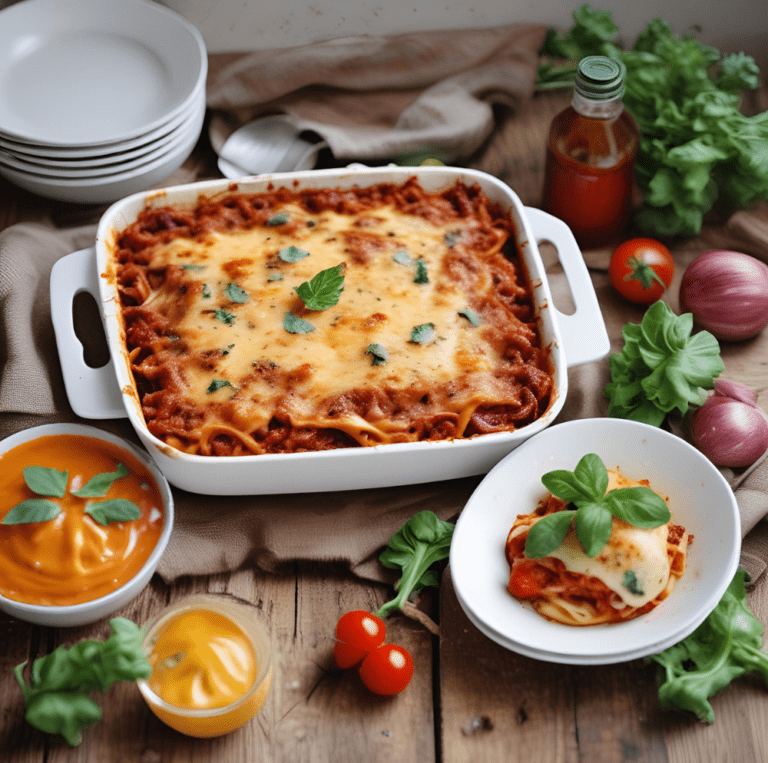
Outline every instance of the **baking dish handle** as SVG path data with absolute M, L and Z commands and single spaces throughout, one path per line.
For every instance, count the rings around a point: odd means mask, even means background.
M 526 207 L 525 211 L 537 243 L 546 240 L 554 245 L 568 282 L 575 307 L 573 314 L 565 314 L 554 308 L 562 337 L 567 367 L 572 367 L 606 357 L 610 350 L 610 341 L 594 288 L 580 249 L 568 225 L 559 219 L 539 209 Z
M 91 419 L 125 418 L 127 413 L 122 401 L 122 396 L 115 374 L 113 359 L 99 369 L 86 365 L 83 346 L 76 334 L 74 325 L 73 306 L 76 295 L 84 291 L 89 292 L 100 305 L 100 300 L 95 248 L 91 247 L 67 255 L 54 263 L 50 280 L 51 314 L 65 387 L 71 407 L 78 416 Z

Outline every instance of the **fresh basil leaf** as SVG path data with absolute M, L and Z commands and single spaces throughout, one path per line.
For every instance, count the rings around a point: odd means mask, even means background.
M 480 325 L 482 319 L 480 314 L 468 307 L 464 309 L 457 312 L 459 315 L 467 319 L 470 323 L 472 325 L 476 327 Z
M 644 592 L 634 571 L 630 570 L 626 570 L 623 577 L 622 584 L 629 592 L 635 595 L 643 596 Z
M 113 522 L 132 521 L 140 518 L 141 512 L 138 506 L 134 503 L 126 499 L 116 498 L 90 504 L 85 508 L 85 512 L 89 514 L 94 520 L 103 526 L 107 526 Z
M 292 245 L 279 250 L 278 256 L 281 260 L 288 263 L 295 263 L 309 256 L 309 252 Z
M 116 480 L 128 476 L 130 473 L 127 467 L 122 463 L 118 463 L 117 468 L 115 472 L 107 472 L 94 475 L 83 487 L 78 490 L 73 492 L 73 495 L 80 497 L 100 497 L 105 495 Z
M 61 471 L 51 468 L 40 466 L 28 466 L 23 469 L 24 481 L 33 492 L 39 495 L 54 497 L 63 497 L 66 491 L 68 480 L 68 474 L 66 470 Z
M 365 350 L 366 354 L 370 354 L 372 357 L 372 366 L 385 365 L 389 357 L 389 354 L 385 348 L 380 344 L 376 343 L 371 343 Z
M 2 521 L 2 525 L 10 525 L 34 523 L 45 521 L 55 518 L 61 511 L 61 507 L 54 502 L 46 499 L 28 499 L 16 505 L 6 514 Z
M 235 321 L 236 315 L 232 313 L 222 309 L 218 309 L 214 311 L 214 318 L 228 325 L 232 325 Z
M 575 503 L 581 500 L 591 500 L 591 493 L 584 491 L 583 487 L 574 477 L 572 472 L 565 470 L 553 470 L 542 475 L 541 481 L 550 493 L 560 498 L 568 503 Z
M 609 481 L 607 470 L 600 457 L 593 453 L 584 455 L 580 460 L 574 471 L 574 478 L 578 483 L 583 491 L 593 502 L 597 502 L 601 501 L 605 494 L 608 487 Z
M 418 325 L 413 328 L 411 333 L 410 342 L 425 345 L 433 341 L 435 337 L 435 327 L 433 323 L 426 323 Z
M 284 211 L 281 211 L 269 217 L 266 224 L 269 226 L 274 227 L 280 226 L 285 224 L 290 220 L 288 212 Z
M 429 283 L 428 273 L 427 266 L 425 262 L 421 257 L 416 262 L 416 273 L 414 277 L 414 283 L 421 284 Z
M 82 741 L 82 728 L 94 724 L 102 718 L 102 711 L 96 702 L 81 691 L 75 690 L 60 690 L 37 694 L 29 701 L 24 717 L 29 724 L 45 733 L 60 734 L 69 746 L 78 746 Z
M 243 289 L 234 283 L 230 283 L 225 289 L 224 291 L 229 300 L 236 303 L 245 303 L 248 301 L 249 297 L 248 293 Z
M 216 379 L 212 379 L 206 391 L 209 395 L 210 394 L 222 388 L 227 387 L 234 387 L 230 382 L 226 380 Z
M 611 512 L 616 516 L 635 526 L 643 528 L 651 528 L 659 526 L 670 521 L 671 515 L 666 502 L 651 489 L 644 486 L 633 486 L 625 488 L 618 488 L 607 493 L 606 500 Z
M 345 272 L 345 263 L 321 271 L 312 278 L 310 282 L 305 282 L 294 289 L 303 302 L 308 310 L 321 311 L 337 304 L 344 289 Z
M 547 515 L 535 523 L 530 529 L 526 540 L 525 555 L 532 559 L 546 557 L 561 545 L 567 534 L 575 513 L 569 510 L 564 510 Z
M 410 256 L 406 250 L 399 250 L 395 252 L 392 258 L 395 262 L 401 265 L 406 266 L 411 266 L 412 260 Z
M 577 508 L 575 520 L 576 534 L 583 547 L 586 554 L 591 557 L 596 556 L 603 548 L 609 540 L 612 529 L 612 515 L 608 508 L 599 503 L 586 503 Z
M 292 312 L 288 311 L 286 314 L 283 321 L 283 325 L 286 331 L 293 334 L 305 334 L 314 331 L 315 327 L 309 322 L 297 316 Z

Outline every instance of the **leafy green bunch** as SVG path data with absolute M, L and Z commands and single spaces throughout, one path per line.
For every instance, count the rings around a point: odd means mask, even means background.
M 121 681 L 133 682 L 140 678 L 148 678 L 152 668 L 144 656 L 142 644 L 144 633 L 135 623 L 123 618 L 115 618 L 109 621 L 113 633 L 106 641 L 84 640 L 69 648 L 61 646 L 49 654 L 35 660 L 32 664 L 30 684 L 22 677 L 26 662 L 14 667 L 14 674 L 23 692 L 26 704 L 25 720 L 34 727 L 47 733 L 60 734 L 70 746 L 78 746 L 82 740 L 82 729 L 99 721 L 103 713 L 97 703 L 88 694 L 94 690 L 106 691 L 113 683 Z
M 576 65 L 563 65 L 548 59 L 565 59 L 572 63 L 588 55 L 605 55 L 622 61 L 626 67 L 624 105 L 637 121 L 642 134 L 636 165 L 636 179 L 644 194 L 644 203 L 634 219 L 638 228 L 658 236 L 699 234 L 705 214 L 716 205 L 727 213 L 768 196 L 768 111 L 749 118 L 741 113 L 739 92 L 759 86 L 759 70 L 753 59 L 741 52 L 722 57 L 715 48 L 701 44 L 691 33 L 675 35 L 666 20 L 653 19 L 628 51 L 618 44 L 618 30 L 608 12 L 594 10 L 586 3 L 574 12 L 575 26 L 562 36 L 549 29 L 543 48 L 537 83 L 540 89 L 572 86 Z
M 681 709 L 695 713 L 699 719 L 710 723 L 714 722 L 714 711 L 708 699 L 724 688 L 734 679 L 756 669 L 768 683 L 768 655 L 763 650 L 763 626 L 750 610 L 746 600 L 745 581 L 748 575 L 743 569 L 739 569 L 716 607 L 692 634 L 679 643 L 648 659 L 658 663 L 665 669 L 665 678 L 659 689 L 659 700 L 664 707 Z
M 677 317 L 665 302 L 657 301 L 646 311 L 640 324 L 627 323 L 622 330 L 624 346 L 621 352 L 610 355 L 611 382 L 606 385 L 604 393 L 610 400 L 608 415 L 660 426 L 670 413 L 686 414 L 690 405 L 701 405 L 707 397 L 704 390 L 712 388 L 714 379 L 724 370 L 717 339 L 707 331 L 701 331 L 692 336 L 693 318 L 689 312 Z

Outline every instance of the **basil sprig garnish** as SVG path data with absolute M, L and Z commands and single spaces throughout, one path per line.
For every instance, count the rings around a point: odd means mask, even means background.
M 315 311 L 321 311 L 336 305 L 339 301 L 341 293 L 344 289 L 344 280 L 345 262 L 336 266 L 320 271 L 308 282 L 304 282 L 299 286 L 293 288 L 304 303 L 307 309 Z
M 639 528 L 653 528 L 669 522 L 671 516 L 665 501 L 648 487 L 638 486 L 616 489 L 606 493 L 609 481 L 607 470 L 600 457 L 595 454 L 586 454 L 578 463 L 574 471 L 560 470 L 551 471 L 542 476 L 542 482 L 549 492 L 574 506 L 575 510 L 566 510 L 547 515 L 535 523 L 529 531 L 524 552 L 530 558 L 539 558 L 547 556 L 560 546 L 566 536 L 573 520 L 577 537 L 588 556 L 594 557 L 602 550 L 611 535 L 613 515 Z
M 23 469 L 23 477 L 28 488 L 38 495 L 61 498 L 66 495 L 68 480 L 68 472 L 41 466 L 28 466 Z M 61 506 L 54 501 L 43 498 L 30 498 L 17 504 L 3 517 L 2 525 L 26 524 L 47 521 L 61 514 Z M 116 498 L 87 504 L 84 510 L 98 522 L 105 526 L 113 522 L 135 520 L 141 516 L 141 511 L 136 504 L 126 499 Z M 128 476 L 130 472 L 124 464 L 118 463 L 115 471 L 96 474 L 81 488 L 70 493 L 79 498 L 104 497 L 115 481 Z

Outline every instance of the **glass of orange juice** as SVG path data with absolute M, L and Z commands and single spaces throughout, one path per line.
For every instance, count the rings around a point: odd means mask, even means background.
M 137 681 L 138 687 L 153 713 L 167 725 L 184 734 L 195 737 L 212 737 L 229 733 L 249 721 L 262 708 L 271 687 L 273 672 L 273 657 L 271 643 L 255 606 L 227 595 L 200 594 L 187 597 L 163 610 L 149 625 L 144 644 L 145 655 L 153 667 L 149 678 Z

